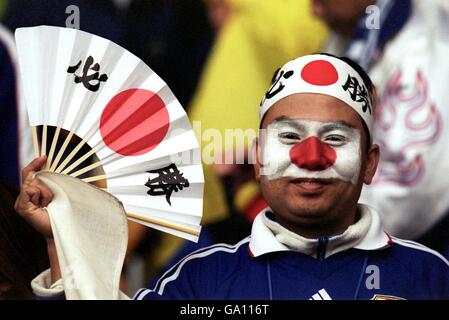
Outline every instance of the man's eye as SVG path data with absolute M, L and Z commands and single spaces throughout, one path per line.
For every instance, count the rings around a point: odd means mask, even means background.
M 340 145 L 346 142 L 346 138 L 344 136 L 338 135 L 329 135 L 324 138 L 324 142 L 325 142 L 332 145 Z
M 300 136 L 296 133 L 290 132 L 283 132 L 285 133 L 280 133 L 279 136 L 281 139 L 288 140 L 300 140 Z

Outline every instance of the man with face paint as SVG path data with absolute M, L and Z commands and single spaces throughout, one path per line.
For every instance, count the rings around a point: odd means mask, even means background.
M 261 103 L 260 114 L 260 135 L 256 145 L 258 157 L 254 168 L 263 193 L 270 207 L 262 211 L 254 220 L 251 235 L 235 245 L 217 244 L 192 253 L 177 263 L 160 278 L 154 288 L 138 290 L 134 299 L 282 299 L 331 300 L 340 299 L 381 300 L 404 299 L 449 299 L 449 262 L 436 252 L 416 243 L 393 238 L 383 231 L 379 216 L 372 208 L 358 203 L 362 185 L 371 183 L 379 157 L 379 147 L 371 143 L 371 131 L 373 108 L 373 87 L 367 75 L 351 60 L 320 54 L 301 57 L 289 62 L 275 73 L 272 84 Z M 50 270 L 40 275 L 32 284 L 37 294 L 48 299 L 64 289 L 61 284 L 50 286 L 49 275 L 56 281 L 59 270 Z M 32 190 L 23 190 L 17 202 L 18 211 L 26 216 L 27 197 L 33 197 Z M 34 222 L 41 231 L 50 234 L 48 226 L 42 230 L 43 223 Z
M 260 159 L 256 165 L 256 175 L 260 182 L 263 194 L 275 215 L 275 220 L 288 229 L 303 236 L 317 238 L 340 234 L 359 219 L 366 208 L 356 206 L 363 183 L 369 184 L 375 172 L 379 156 L 379 147 L 370 143 L 370 130 L 372 119 L 372 98 L 373 88 L 368 78 L 364 79 L 350 66 L 344 61 L 324 55 L 311 55 L 288 63 L 275 75 L 275 79 L 261 106 L 261 134 L 257 146 Z M 286 80 L 279 75 L 283 73 L 294 73 Z

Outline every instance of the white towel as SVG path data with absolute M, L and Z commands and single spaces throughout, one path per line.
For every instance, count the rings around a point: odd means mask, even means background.
M 65 175 L 47 172 L 39 172 L 36 176 L 49 186 L 54 194 L 54 198 L 47 208 L 49 213 L 60 266 L 64 290 L 67 299 L 119 299 L 119 281 L 127 246 L 128 233 L 127 216 L 120 201 L 108 193 L 78 179 Z

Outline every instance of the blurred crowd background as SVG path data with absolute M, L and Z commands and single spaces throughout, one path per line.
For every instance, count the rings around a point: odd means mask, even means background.
M 30 298 L 29 280 L 46 266 L 45 244 L 14 215 L 13 205 L 17 190 L 20 186 L 20 169 L 33 158 L 32 145 L 18 79 L 13 34 L 16 28 L 40 25 L 66 26 L 67 6 L 76 5 L 80 13 L 80 29 L 110 39 L 138 56 L 164 79 L 184 107 L 191 120 L 201 121 L 202 131 L 213 127 L 223 133 L 225 129 L 258 129 L 258 104 L 271 83 L 273 72 L 287 61 L 302 55 L 321 51 L 352 58 L 368 71 L 377 88 L 378 99 L 375 114 L 375 141 L 381 145 L 381 163 L 374 183 L 364 191 L 360 200 L 377 208 L 384 219 L 385 227 L 392 235 L 421 242 L 449 257 L 449 136 L 447 123 L 449 119 L 449 96 L 447 92 L 449 80 L 449 7 L 445 0 L 414 1 L 408 0 L 171 0 L 0 0 L 0 196 L 0 298 Z M 204 227 L 199 243 L 195 244 L 130 222 L 130 238 L 123 276 L 122 289 L 130 294 L 140 287 L 148 285 L 179 258 L 195 249 L 218 242 L 235 243 L 250 233 L 252 220 L 266 205 L 249 164 L 205 165 Z M 241 147 L 251 148 L 251 142 L 246 140 Z

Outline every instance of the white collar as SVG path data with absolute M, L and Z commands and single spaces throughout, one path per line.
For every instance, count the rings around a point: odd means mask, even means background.
M 254 258 L 268 253 L 286 251 L 293 251 L 289 247 L 278 240 L 272 230 L 268 227 L 264 221 L 266 213 L 272 209 L 267 208 L 258 214 L 253 223 L 250 242 L 249 245 L 249 251 Z M 391 245 L 392 241 L 390 236 L 383 230 L 379 215 L 374 209 L 366 205 L 358 204 L 358 208 L 361 212 L 362 215 L 369 215 L 371 219 L 368 230 L 361 235 L 361 239 L 355 243 L 351 248 L 363 250 L 376 250 L 383 249 Z M 315 242 L 314 246 L 315 248 L 318 241 L 318 239 L 309 239 L 303 238 L 308 245 L 304 246 L 304 253 L 310 255 L 310 243 Z M 337 250 L 328 254 L 330 255 L 339 251 Z

